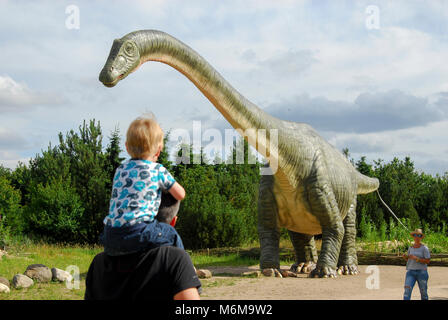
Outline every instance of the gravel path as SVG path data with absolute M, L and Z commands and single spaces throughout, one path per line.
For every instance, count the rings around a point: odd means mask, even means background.
M 201 280 L 204 287 L 201 298 L 205 300 L 234 299 L 251 300 L 255 299 L 264 300 L 336 300 L 340 299 L 347 300 L 401 300 L 403 295 L 404 280 L 406 271 L 404 266 L 388 266 L 382 265 L 378 266 L 377 272 L 366 272 L 367 266 L 360 266 L 361 274 L 354 276 L 340 276 L 334 279 L 312 279 L 301 273 L 298 278 L 249 278 L 237 276 L 243 272 L 257 270 L 257 266 L 245 267 L 220 267 L 208 268 L 215 275 L 210 279 Z M 448 300 L 448 267 L 429 267 L 428 295 L 430 299 L 439 300 Z M 368 289 L 366 284 L 370 284 L 374 273 L 379 274 L 379 289 Z M 412 299 L 421 299 L 417 283 L 413 289 Z M 286 265 L 281 269 L 289 269 Z

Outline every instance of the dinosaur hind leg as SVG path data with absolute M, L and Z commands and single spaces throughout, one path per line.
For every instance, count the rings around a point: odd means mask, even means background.
M 296 261 L 291 267 L 290 271 L 301 273 L 309 273 L 315 268 L 317 260 L 317 253 L 313 236 L 292 231 L 288 230 L 289 235 L 294 248 L 295 253 Z
M 355 198 L 343 222 L 345 230 L 344 237 L 342 241 L 341 250 L 339 255 L 338 266 L 338 273 L 348 275 L 355 275 L 359 273 L 355 241 L 356 239 L 356 198 Z
M 335 196 L 327 175 L 319 158 L 317 158 L 314 167 L 314 173 L 307 182 L 308 201 L 310 205 L 312 214 L 318 219 L 322 229 L 322 246 L 315 269 L 310 274 L 311 277 L 337 277 L 336 270 L 339 254 L 344 233 L 344 227 Z
M 279 245 L 280 231 L 278 227 L 277 220 L 278 211 L 276 202 L 273 191 L 274 181 L 272 176 L 265 175 L 261 177 L 260 182 L 258 205 L 258 231 L 260 243 L 260 265 L 261 269 L 272 268 L 278 269 L 280 267 L 279 256 Z

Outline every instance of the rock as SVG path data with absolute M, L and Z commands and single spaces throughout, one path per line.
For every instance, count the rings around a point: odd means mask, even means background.
M 257 277 L 257 278 L 261 276 L 262 275 L 261 271 L 250 271 L 242 273 L 242 276 L 253 277 Z
M 50 282 L 52 279 L 52 274 L 51 269 L 42 264 L 34 264 L 28 266 L 24 274 L 25 275 L 39 282 Z
M 262 272 L 263 275 L 267 277 L 275 277 L 275 273 L 274 269 L 270 268 L 266 268 L 268 269 L 263 269 Z
M 0 277 L 0 284 L 4 284 L 5 285 L 9 288 L 10 288 L 10 284 L 9 280 L 3 277 Z
M 52 268 L 51 270 L 52 274 L 52 280 L 55 281 L 63 282 L 68 281 L 70 282 L 72 279 L 72 275 L 68 272 L 67 271 L 56 268 Z
M 280 271 L 282 276 L 285 277 L 297 277 L 297 274 L 291 271 L 287 270 L 282 270 Z
M 21 274 L 16 274 L 12 280 L 12 284 L 14 287 L 15 288 L 26 288 L 31 287 L 34 283 L 34 281 L 32 279 L 25 275 Z
M 2 283 L 0 283 L 0 293 L 10 293 L 10 288 L 4 284 Z
M 197 271 L 196 269 L 196 273 L 199 278 L 211 278 L 212 276 L 212 274 L 210 270 L 202 269 L 198 269 Z

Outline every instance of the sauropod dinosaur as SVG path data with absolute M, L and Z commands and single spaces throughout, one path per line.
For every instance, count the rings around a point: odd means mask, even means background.
M 274 160 L 278 165 L 272 175 L 264 175 L 260 182 L 258 228 L 261 248 L 260 263 L 261 268 L 279 268 L 279 227 L 288 228 L 295 249 L 297 262 L 292 268 L 300 267 L 301 271 L 311 271 L 311 276 L 320 277 L 335 277 L 337 273 L 358 274 L 355 241 L 356 195 L 375 191 L 379 186 L 379 180 L 361 175 L 341 153 L 327 142 L 308 124 L 280 120 L 270 115 L 249 101 L 236 90 L 202 57 L 188 46 L 175 38 L 163 32 L 155 30 L 143 30 L 130 33 L 119 39 L 115 39 L 106 62 L 99 76 L 99 80 L 106 86 L 113 87 L 146 61 L 158 61 L 169 65 L 185 75 L 205 96 L 234 128 L 246 131 L 245 139 L 263 155 L 268 158 L 271 168 Z M 313 236 L 322 233 L 322 247 L 314 268 L 313 265 L 317 257 Z M 265 129 L 268 133 L 276 130 L 277 138 L 271 132 L 266 139 L 261 139 L 254 129 Z

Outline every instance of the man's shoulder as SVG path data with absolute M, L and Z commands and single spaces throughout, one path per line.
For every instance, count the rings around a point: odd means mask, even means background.
M 97 254 L 92 261 L 92 265 L 96 265 L 96 266 L 118 262 L 118 264 L 127 264 L 135 266 L 141 265 L 146 270 L 149 266 L 153 266 L 157 268 L 163 265 L 169 266 L 177 262 L 184 263 L 191 263 L 191 259 L 188 253 L 184 250 L 180 248 L 171 246 L 162 246 L 147 250 L 147 251 L 118 256 L 110 256 L 103 252 Z
M 187 252 L 183 249 L 177 247 L 171 246 L 162 246 L 160 247 L 155 248 L 148 250 L 148 252 L 147 253 L 151 255 L 152 254 L 164 256 L 171 258 L 189 258 L 189 256 Z

